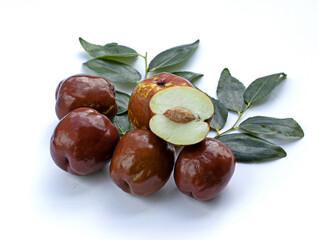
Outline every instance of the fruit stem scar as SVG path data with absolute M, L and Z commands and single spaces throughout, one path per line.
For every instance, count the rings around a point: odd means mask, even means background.
M 180 107 L 174 107 L 172 108 L 167 110 L 162 114 L 171 120 L 178 123 L 186 123 L 195 119 L 195 115 L 191 113 L 191 112 L 184 108 Z

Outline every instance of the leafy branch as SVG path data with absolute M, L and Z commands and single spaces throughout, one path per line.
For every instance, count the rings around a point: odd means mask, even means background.
M 200 40 L 195 41 L 194 43 L 177 46 L 166 50 L 153 57 L 148 66 L 147 51 L 145 55 L 140 54 L 132 48 L 114 43 L 110 43 L 103 45 L 97 45 L 88 42 L 82 38 L 79 38 L 80 43 L 84 49 L 93 59 L 90 60 L 84 63 L 86 67 L 100 75 L 115 83 L 138 83 L 141 79 L 141 74 L 133 67 L 125 62 L 128 60 L 134 59 L 139 56 L 145 60 L 145 69 L 144 80 L 148 77 L 149 72 L 155 72 L 160 71 L 168 67 L 174 66 L 190 58 L 190 57 L 197 48 Z
M 261 116 L 252 117 L 247 119 L 240 124 L 239 123 L 246 111 L 253 106 L 253 104 L 267 97 L 278 84 L 281 81 L 285 79 L 287 75 L 284 73 L 278 73 L 259 78 L 252 82 L 247 88 L 237 79 L 232 76 L 226 67 L 222 72 L 218 84 L 217 93 L 218 99 L 222 104 L 217 105 L 218 108 L 215 114 L 226 113 L 232 111 L 238 113 L 238 118 L 230 128 L 220 133 L 228 118 L 213 117 L 210 125 L 216 132 L 215 138 L 223 142 L 230 147 L 236 157 L 237 161 L 244 162 L 257 162 L 271 160 L 281 158 L 286 156 L 286 152 L 279 146 L 266 140 L 267 137 L 281 137 L 289 139 L 295 139 L 304 137 L 304 132 L 298 123 L 292 118 L 283 119 Z M 240 130 L 244 133 L 228 133 L 235 130 Z
M 227 133 L 231 131 L 239 129 L 239 127 L 237 125 L 238 123 L 241 119 L 244 114 L 248 109 L 250 106 L 250 104 L 247 104 L 246 107 L 242 113 L 240 112 L 236 112 L 238 113 L 238 117 L 237 119 L 232 126 L 233 127 L 231 127 L 225 131 L 221 133 L 216 129 L 217 133 L 216 137 L 218 137 Z
M 192 43 L 178 46 L 165 50 L 157 55 L 148 63 L 148 54 L 147 52 L 143 55 L 139 53 L 132 48 L 114 43 L 110 43 L 103 45 L 92 44 L 81 38 L 78 39 L 84 50 L 93 58 L 82 64 L 92 71 L 114 83 L 131 84 L 138 84 L 142 79 L 142 77 L 138 70 L 126 62 L 133 62 L 138 56 L 144 59 L 144 79 L 146 79 L 150 72 L 162 71 L 168 67 L 174 66 L 189 59 L 198 46 L 199 40 Z M 112 121 L 122 136 L 131 129 L 128 119 L 128 110 L 129 94 L 118 91 L 116 91 L 116 100 L 118 107 L 118 113 Z M 188 71 L 173 72 L 174 74 L 184 77 L 190 81 L 194 81 L 203 76 L 203 74 L 196 73 Z
M 231 75 L 229 69 L 225 68 L 222 72 L 219 79 L 217 89 L 217 99 L 209 96 L 214 106 L 214 114 L 210 123 L 210 129 L 216 133 L 214 137 L 229 146 L 233 152 L 238 162 L 261 162 L 285 157 L 286 153 L 283 148 L 267 140 L 267 138 L 280 137 L 291 139 L 298 139 L 303 137 L 304 133 L 301 127 L 294 119 L 290 118 L 281 119 L 263 116 L 257 116 L 249 118 L 240 123 L 247 110 L 251 108 L 255 103 L 267 97 L 278 84 L 288 76 L 283 72 L 274 74 L 259 78 L 254 81 L 246 88 L 243 83 Z M 151 72 L 159 72 L 164 70 L 168 67 L 176 66 L 180 63 L 190 58 L 199 45 L 199 40 L 192 43 L 178 46 L 165 50 L 157 55 L 148 63 L 148 55 L 147 51 L 144 56 L 131 48 L 115 43 L 110 43 L 103 45 L 98 45 L 90 43 L 79 37 L 80 43 L 85 50 L 92 58 L 83 64 L 89 69 L 115 83 L 136 84 L 140 82 L 142 77 L 138 70 L 126 62 L 133 61 L 138 57 L 144 58 L 144 79 L 146 79 Z M 118 106 L 118 112 L 113 121 L 122 136 L 131 129 L 127 115 L 129 99 L 130 95 L 116 90 L 116 99 Z M 176 71 L 171 72 L 187 79 L 193 83 L 198 79 L 203 76 L 203 74 L 186 71 Z M 221 132 L 227 121 L 229 112 L 233 112 L 237 114 L 237 120 L 227 129 Z M 239 130 L 240 132 L 230 133 Z

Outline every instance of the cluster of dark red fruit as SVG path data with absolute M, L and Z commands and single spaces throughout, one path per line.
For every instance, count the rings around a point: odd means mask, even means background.
M 235 163 L 235 158 L 231 150 L 221 142 L 207 136 L 209 131 L 209 123 L 214 111 L 212 102 L 204 93 L 197 89 L 186 79 L 169 73 L 160 73 L 140 82 L 131 94 L 128 107 L 128 116 L 132 129 L 121 137 L 111 121 L 117 111 L 114 86 L 105 78 L 87 75 L 75 75 L 61 82 L 58 86 L 56 92 L 56 113 L 60 121 L 56 127 L 51 138 L 50 149 L 51 155 L 57 166 L 74 175 L 86 175 L 101 170 L 110 162 L 110 176 L 114 183 L 124 191 L 137 195 L 146 195 L 156 192 L 164 186 L 173 172 L 176 185 L 181 192 L 198 200 L 208 200 L 214 198 L 228 183 L 234 173 Z M 183 146 L 177 157 L 175 146 Z

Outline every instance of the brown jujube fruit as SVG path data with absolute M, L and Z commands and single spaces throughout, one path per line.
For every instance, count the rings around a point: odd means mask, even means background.
M 119 134 L 117 130 L 108 118 L 92 108 L 77 108 L 66 115 L 58 124 L 55 129 L 51 138 L 50 147 L 51 156 L 58 167 L 74 175 L 86 175 L 97 171 L 105 167 L 105 166 L 110 160 L 116 145 L 119 140 Z
M 174 86 L 189 86 L 194 87 L 189 81 L 184 78 L 170 73 L 163 72 L 152 76 L 140 82 L 134 89 L 130 97 L 128 108 L 128 118 L 132 128 L 136 129 L 141 128 L 145 129 L 149 129 L 149 121 L 153 114 L 149 108 L 149 104 L 150 100 L 154 94 L 163 89 L 168 88 Z
M 235 158 L 233 153 L 226 145 L 219 141 L 212 138 L 207 137 L 202 142 L 184 147 L 180 153 L 175 164 L 174 175 L 175 182 L 179 190 L 183 193 L 198 200 L 210 200 L 219 194 L 226 186 L 230 180 L 234 172 L 235 166 Z
M 111 119 L 116 115 L 117 111 L 117 104 L 115 98 L 115 89 L 112 83 L 106 79 L 102 77 L 89 75 L 85 75 L 81 74 L 72 76 L 60 82 L 56 90 L 56 105 L 55 107 L 56 113 L 59 119 L 63 117 L 68 113 L 73 110 L 80 107 L 87 107 L 95 109 L 106 116 Z
M 110 166 L 110 175 L 113 182 L 125 192 L 137 195 L 148 195 L 157 191 L 163 187 L 168 180 L 172 172 L 174 163 L 175 151 L 171 145 L 154 135 L 150 130 L 140 129 L 136 129 L 128 132 L 122 137 L 116 146 Z

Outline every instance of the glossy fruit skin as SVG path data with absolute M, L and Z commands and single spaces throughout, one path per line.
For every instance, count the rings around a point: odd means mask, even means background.
M 76 175 L 86 175 L 97 171 L 105 167 L 105 166 L 110 160 L 116 145 L 119 140 L 119 134 L 117 130 L 108 118 L 92 108 L 77 108 L 66 115 L 58 124 L 55 129 L 51 138 L 50 147 L 50 152 L 53 159 L 57 166 L 70 173 Z
M 128 106 L 128 118 L 133 129 L 137 129 L 140 128 L 145 129 L 149 129 L 149 121 L 153 114 L 149 107 L 149 103 L 152 96 L 159 91 L 166 88 L 174 86 L 189 86 L 194 87 L 189 81 L 184 78 L 170 73 L 163 72 L 152 76 L 142 81 L 136 86 L 131 95 Z
M 117 104 L 115 98 L 115 89 L 112 83 L 103 77 L 87 75 L 82 74 L 72 76 L 60 82 L 56 90 L 56 95 L 55 93 L 56 101 L 55 110 L 58 117 L 60 119 L 68 113 L 73 110 L 80 107 L 89 107 L 95 109 L 106 116 L 111 119 L 116 115 L 117 111 Z
M 116 146 L 110 166 L 110 176 L 114 183 L 124 191 L 136 195 L 148 195 L 157 191 L 163 187 L 168 180 L 172 172 L 175 158 L 175 151 L 173 147 L 166 142 L 154 135 L 150 130 L 140 129 L 136 129 L 128 132 L 122 137 Z
M 175 182 L 179 190 L 183 193 L 198 200 L 203 200 L 201 201 L 209 200 L 213 198 L 226 187 L 234 172 L 235 166 L 235 158 L 233 153 L 226 145 L 219 141 L 208 137 L 201 142 L 197 144 L 184 147 L 180 153 L 175 164 L 174 175 Z

